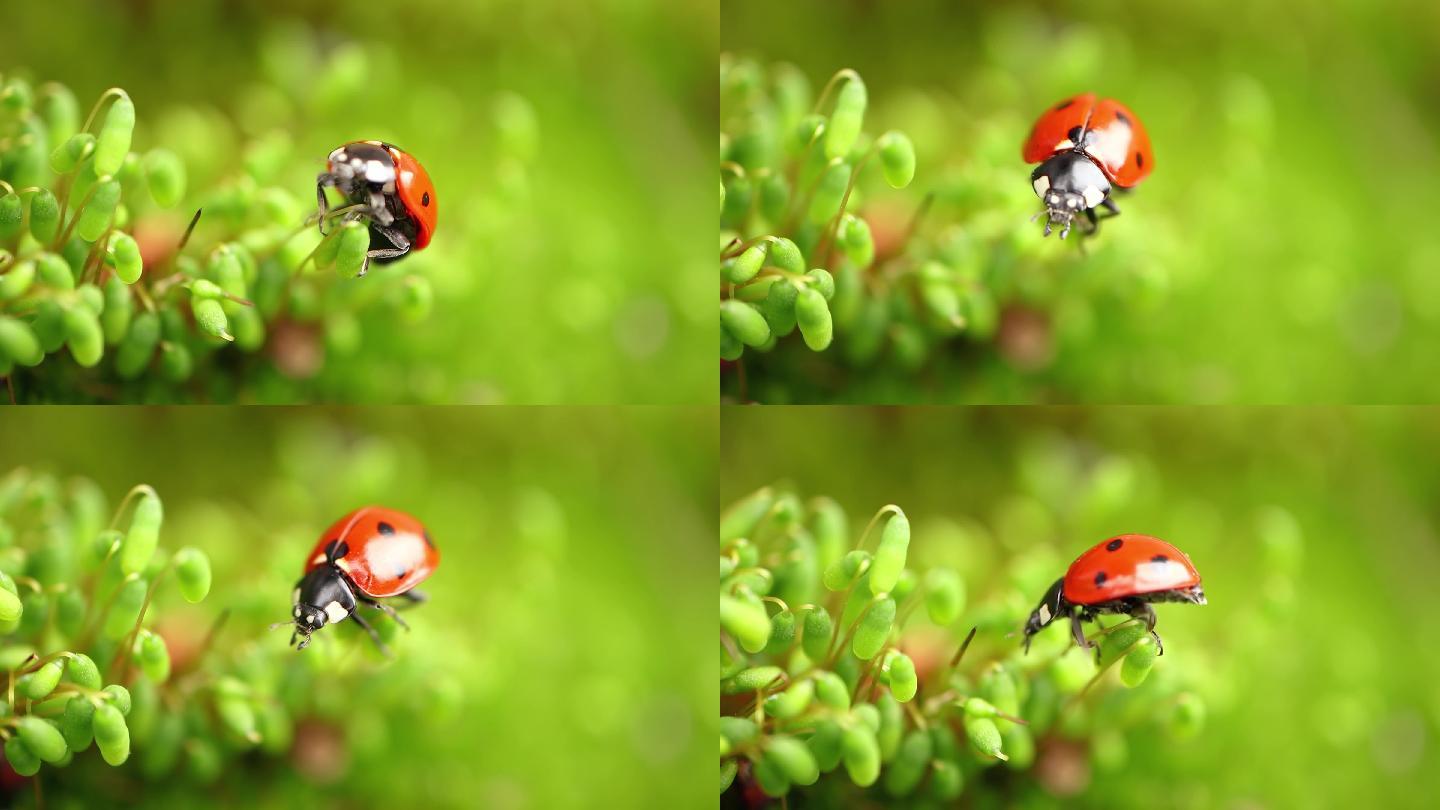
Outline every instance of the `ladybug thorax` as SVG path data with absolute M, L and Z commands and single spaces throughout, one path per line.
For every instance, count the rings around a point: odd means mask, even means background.
M 328 159 L 330 172 L 362 179 L 369 184 L 382 187 L 386 193 L 394 193 L 396 178 L 396 168 L 394 160 L 389 151 L 381 144 L 362 141 L 344 145 L 332 151 Z
M 295 623 L 303 629 L 312 631 L 328 624 L 341 622 L 355 610 L 356 600 L 349 583 L 342 571 L 335 566 L 327 564 L 312 569 L 300 581 L 295 590 L 293 616 Z
M 1032 186 L 1052 216 L 1057 213 L 1068 213 L 1072 215 L 1083 210 L 1096 207 L 1108 196 L 1111 190 L 1110 182 L 1101 169 L 1085 154 L 1076 150 L 1060 152 L 1041 163 L 1032 174 Z

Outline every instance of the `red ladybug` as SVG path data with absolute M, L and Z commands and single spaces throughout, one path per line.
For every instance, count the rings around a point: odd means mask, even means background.
M 364 207 L 346 216 L 357 218 L 368 218 L 370 225 L 370 248 L 367 259 L 382 263 L 394 261 L 429 244 L 437 225 L 438 203 L 433 185 L 426 171 L 414 157 L 397 147 L 381 141 L 368 140 L 348 143 L 332 151 L 328 157 L 327 170 L 317 177 L 317 196 L 322 234 L 329 206 L 325 188 L 333 187 L 340 191 L 347 203 Z
M 1079 647 L 1089 648 L 1080 622 L 1094 621 L 1099 614 L 1125 614 L 1143 620 L 1163 654 L 1160 638 L 1154 630 L 1156 615 L 1150 604 L 1160 602 L 1185 602 L 1201 605 L 1206 604 L 1199 573 L 1185 553 L 1163 540 L 1143 534 L 1126 534 L 1113 537 L 1089 549 L 1073 562 L 1063 577 L 1052 585 L 1024 627 L 1024 644 L 1027 651 L 1032 636 L 1063 615 L 1070 617 L 1072 634 Z
M 1036 122 L 1023 148 L 1023 156 L 1027 163 L 1039 163 L 1032 175 L 1032 186 L 1045 205 L 1046 224 L 1043 235 L 1048 236 L 1053 227 L 1061 227 L 1060 237 L 1064 239 L 1070 230 L 1072 218 L 1083 211 L 1090 222 L 1090 233 L 1098 229 L 1097 206 L 1104 206 L 1112 216 L 1119 214 L 1119 209 L 1110 197 L 1111 187 L 1132 188 L 1153 170 L 1153 156 L 1149 138 L 1142 123 L 1127 107 L 1114 99 L 1099 99 L 1091 92 L 1068 99 L 1048 109 Z
M 314 630 L 351 618 L 367 631 L 382 651 L 386 649 L 373 627 L 356 611 L 361 602 L 389 614 L 408 629 L 392 607 L 377 600 L 388 597 L 403 597 L 413 602 L 423 601 L 424 595 L 412 589 L 432 574 L 441 558 L 422 522 L 406 513 L 377 506 L 366 506 L 347 514 L 327 529 L 307 559 L 304 574 L 294 590 L 292 645 L 300 638 L 298 649 L 305 649 Z

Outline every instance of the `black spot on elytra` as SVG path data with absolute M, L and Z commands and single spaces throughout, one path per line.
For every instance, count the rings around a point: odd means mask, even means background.
M 1109 551 L 1113 552 L 1121 548 L 1123 544 L 1123 540 L 1116 538 L 1107 543 L 1106 548 Z
M 427 207 L 430 203 L 430 196 L 429 192 L 423 193 L 421 202 L 423 207 Z
M 395 531 L 394 527 L 390 524 L 382 521 L 378 523 L 377 528 L 380 534 L 385 535 L 392 535 Z
M 1070 141 L 1075 144 L 1079 144 L 1084 130 L 1079 126 L 1075 126 L 1070 129 L 1067 136 Z
M 1070 106 L 1074 103 L 1072 98 L 1071 100 L 1067 100 L 1054 107 L 1054 110 L 1057 111 L 1063 110 Z
M 1097 573 L 1094 578 L 1094 582 L 1097 587 L 1102 586 L 1107 579 L 1107 575 L 1102 571 Z
M 1122 112 L 1118 111 L 1116 113 L 1116 118 L 1127 125 L 1131 125 L 1130 118 Z
M 1135 155 L 1137 167 L 1143 168 L 1144 164 L 1144 159 L 1141 153 L 1137 152 Z
M 1169 558 L 1165 555 L 1161 554 L 1157 554 L 1151 558 L 1151 562 L 1156 563 L 1165 563 L 1169 561 Z

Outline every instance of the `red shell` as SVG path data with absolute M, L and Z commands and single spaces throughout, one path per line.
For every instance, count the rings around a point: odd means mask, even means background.
M 389 151 L 395 162 L 397 192 L 406 209 L 417 224 L 417 235 L 412 247 L 416 250 L 422 249 L 429 244 L 438 222 L 438 201 L 433 184 L 423 166 L 411 155 L 393 146 L 388 146 Z
M 1126 106 L 1113 99 L 1099 99 L 1091 92 L 1068 99 L 1048 109 L 1036 122 L 1021 151 L 1027 163 L 1038 163 L 1055 154 L 1083 144 L 1083 150 L 1116 186 L 1128 188 L 1136 185 L 1153 170 L 1154 160 L 1149 137 L 1142 123 Z M 1074 136 L 1077 126 L 1080 130 L 1078 140 Z
M 1139 534 L 1117 535 L 1098 544 L 1078 557 L 1064 576 L 1063 592 L 1066 599 L 1074 604 L 1091 605 L 1135 595 L 1187 588 L 1200 584 L 1201 577 L 1188 556 L 1171 544 L 1151 536 Z
M 334 523 L 325 531 L 307 559 L 305 573 L 327 562 L 327 547 L 333 542 L 342 543 L 344 548 L 336 563 L 358 589 L 368 596 L 378 598 L 393 596 L 406 592 L 430 576 L 438 565 L 440 556 L 423 524 L 412 515 L 378 506 L 366 506 L 351 512 Z

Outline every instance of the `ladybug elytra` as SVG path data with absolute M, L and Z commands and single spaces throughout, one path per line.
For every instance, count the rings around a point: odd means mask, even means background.
M 1152 603 L 1182 602 L 1200 605 L 1207 604 L 1199 574 L 1188 555 L 1163 540 L 1143 534 L 1126 534 L 1113 537 L 1094 546 L 1076 559 L 1063 577 L 1054 582 L 1024 626 L 1024 645 L 1027 651 L 1032 636 L 1063 615 L 1070 618 L 1073 638 L 1082 649 L 1090 648 L 1080 624 L 1094 620 L 1100 614 L 1122 614 L 1143 620 L 1163 656 L 1163 646 L 1155 629 L 1156 617 Z
M 432 238 L 438 220 L 438 199 L 428 174 L 415 157 L 393 145 L 375 139 L 344 144 L 329 153 L 326 171 L 317 176 L 317 196 L 322 234 L 329 207 L 326 188 L 337 188 L 348 204 L 361 207 L 345 215 L 347 219 L 369 218 L 370 246 L 366 260 L 381 263 L 396 261 L 411 252 L 425 248 Z
M 345 515 L 327 529 L 307 559 L 304 574 L 294 589 L 292 622 L 278 623 L 275 627 L 293 623 L 292 646 L 299 639 L 298 649 L 307 647 L 312 633 L 324 626 L 353 618 L 384 652 L 385 648 L 374 628 L 356 610 L 364 603 L 390 615 L 403 627 L 409 628 L 392 607 L 378 600 L 389 597 L 401 597 L 417 603 L 425 597 L 413 588 L 432 574 L 439 562 L 439 553 L 422 523 L 409 514 L 376 506 L 366 506 Z
M 1111 196 L 1112 186 L 1127 189 L 1136 185 L 1152 171 L 1154 161 L 1148 134 L 1139 119 L 1124 105 L 1113 99 L 1100 99 L 1092 92 L 1068 99 L 1048 109 L 1036 122 L 1021 152 L 1026 163 L 1039 163 L 1031 177 L 1032 187 L 1045 206 L 1045 237 L 1057 226 L 1063 240 L 1068 234 L 1074 217 L 1083 212 L 1089 221 L 1091 234 L 1098 229 L 1097 207 L 1104 207 L 1112 217 L 1120 213 Z

